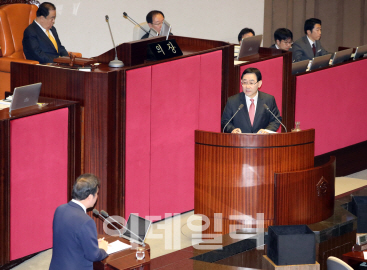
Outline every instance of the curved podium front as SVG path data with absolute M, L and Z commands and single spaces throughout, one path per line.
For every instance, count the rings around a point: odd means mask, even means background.
M 204 221 L 204 233 L 220 233 L 225 234 L 240 228 L 249 227 L 276 225 L 277 216 L 281 215 L 284 219 L 286 212 L 292 210 L 292 207 L 284 208 L 284 211 L 275 208 L 276 191 L 275 174 L 294 172 L 291 176 L 293 180 L 292 185 L 300 179 L 312 194 L 319 192 L 314 183 L 318 181 L 298 177 L 298 173 L 308 172 L 316 180 L 323 172 L 328 171 L 327 175 L 321 175 L 325 181 L 322 182 L 322 196 L 327 196 L 334 201 L 335 159 L 325 165 L 329 170 L 322 170 L 314 167 L 314 147 L 315 129 L 298 132 L 269 134 L 232 134 L 208 132 L 195 130 L 195 214 L 205 215 L 209 220 Z M 328 199 L 324 199 L 318 210 L 325 214 L 317 217 L 324 219 L 332 215 L 333 203 Z M 308 211 L 303 218 L 302 213 L 295 219 L 289 219 L 291 223 L 304 224 L 309 221 L 313 211 Z M 278 196 L 278 205 L 284 205 L 284 201 Z M 292 191 L 292 186 L 287 188 Z

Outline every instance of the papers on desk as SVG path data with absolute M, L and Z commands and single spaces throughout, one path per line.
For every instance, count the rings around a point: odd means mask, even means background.
M 12 102 L 0 100 L 0 110 L 7 108 L 9 108 L 11 103 Z
M 364 256 L 364 259 L 367 260 L 367 251 L 365 251 L 363 252 Z
M 124 243 L 118 240 L 117 240 L 113 242 L 108 244 L 107 254 L 109 254 L 109 255 L 116 252 L 122 251 L 122 250 L 131 248 L 133 246 Z

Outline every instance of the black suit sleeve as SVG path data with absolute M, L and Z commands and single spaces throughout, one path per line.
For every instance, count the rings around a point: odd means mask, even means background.
M 222 132 L 224 127 L 227 123 L 228 123 L 224 131 L 226 133 L 230 133 L 236 128 L 233 124 L 233 123 L 232 119 L 230 123 L 229 124 L 228 122 L 237 110 L 239 106 L 238 105 L 236 109 L 236 106 L 231 98 L 229 98 L 226 105 L 222 115 L 221 122 Z

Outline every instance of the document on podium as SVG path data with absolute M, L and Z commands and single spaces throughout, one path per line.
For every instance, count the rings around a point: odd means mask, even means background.
M 107 254 L 111 255 L 109 254 L 115 253 L 121 251 L 125 249 L 131 248 L 133 246 L 124 243 L 118 240 L 117 240 L 113 242 L 108 244 Z

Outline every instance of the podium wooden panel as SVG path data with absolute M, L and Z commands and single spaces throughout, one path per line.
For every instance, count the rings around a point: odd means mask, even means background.
M 44 107 L 34 106 L 16 110 L 9 117 L 9 109 L 0 110 L 0 210 L 2 214 L 0 220 L 0 266 L 23 257 L 52 247 L 52 221 L 55 204 L 67 202 L 71 197 L 71 188 L 76 178 L 80 173 L 80 107 L 76 102 L 70 101 L 50 99 L 40 97 L 40 102 L 49 103 Z M 40 237 L 40 227 L 42 231 L 41 241 L 34 241 Z M 27 129 L 23 135 L 19 127 Z M 61 150 L 53 155 L 50 151 Z M 65 159 L 60 159 L 66 151 Z M 19 209 L 14 209 L 15 205 L 20 205 Z M 59 172 L 54 171 L 56 165 L 58 168 Z M 15 155 L 21 159 L 14 160 Z M 43 127 L 37 124 L 42 121 Z M 47 124 L 53 121 L 55 125 Z M 57 140 L 62 137 L 62 142 Z M 21 187 L 27 187 L 25 191 Z M 43 208 L 39 207 L 43 202 Z M 19 190 L 23 191 L 19 195 Z M 43 120 L 47 120 L 46 124 Z
M 203 214 L 209 218 L 210 224 L 205 233 L 211 233 L 220 232 L 224 234 L 235 230 L 237 224 L 238 228 L 247 227 L 255 227 L 257 222 L 263 220 L 265 227 L 275 224 L 274 207 L 274 173 L 286 172 L 311 169 L 314 165 L 314 142 L 315 130 L 311 129 L 306 131 L 276 134 L 261 135 L 255 134 L 230 134 L 195 131 L 195 214 Z M 222 213 L 222 220 L 214 217 L 214 213 Z

